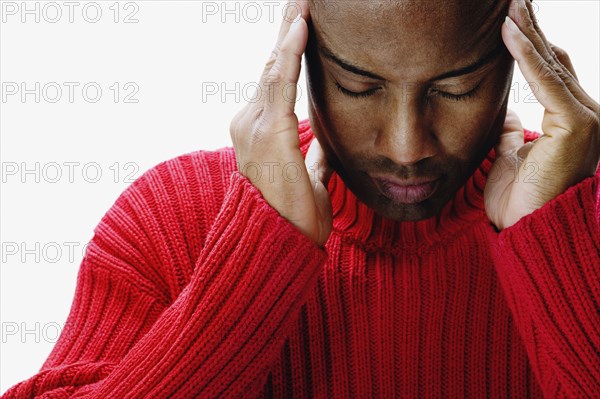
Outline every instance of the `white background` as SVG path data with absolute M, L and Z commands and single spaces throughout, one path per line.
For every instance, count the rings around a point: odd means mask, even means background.
M 0 32 L 0 80 L 3 84 L 0 118 L 2 171 L 1 216 L 2 261 L 0 278 L 1 324 L 0 392 L 36 373 L 51 350 L 69 312 L 84 245 L 91 239 L 94 227 L 124 189 L 143 172 L 164 160 L 199 149 L 215 149 L 230 145 L 228 126 L 232 117 L 245 103 L 272 49 L 284 10 L 285 1 L 266 2 L 140 1 L 130 2 L 98 1 L 95 6 L 84 1 L 74 8 L 72 24 L 69 20 L 69 8 L 60 0 L 57 8 L 45 2 L 26 2 L 29 9 L 39 8 L 39 23 L 35 14 L 24 15 L 21 2 L 0 1 L 3 11 Z M 599 1 L 536 1 L 537 15 L 548 40 L 569 51 L 582 85 L 597 102 L 599 95 Z M 531 93 L 517 67 L 510 107 L 516 110 L 527 128 L 539 131 L 543 111 L 539 103 L 525 101 Z M 35 89 L 35 82 L 40 82 L 39 104 L 31 93 L 23 101 L 19 93 L 10 96 L 8 91 L 25 83 L 27 89 Z M 299 85 L 302 91 L 296 110 L 301 120 L 307 117 L 304 75 Z M 61 99 L 52 104 L 58 86 L 63 90 Z M 75 82 L 72 103 L 67 82 Z M 94 87 L 100 87 L 103 92 L 96 103 Z M 211 96 L 205 89 L 217 86 L 219 92 Z M 103 12 L 97 23 L 88 22 L 96 18 L 97 7 Z M 222 88 L 233 91 L 221 100 Z M 58 8 L 63 16 L 53 24 Z M 226 9 L 235 11 L 229 15 L 222 12 Z M 120 97 L 115 101 L 117 86 Z M 89 83 L 87 93 L 81 90 Z

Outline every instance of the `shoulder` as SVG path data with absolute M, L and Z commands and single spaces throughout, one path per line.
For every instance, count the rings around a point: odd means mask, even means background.
M 87 248 L 85 257 L 98 267 L 109 268 L 112 273 L 124 279 L 132 279 L 138 282 L 144 281 L 145 290 L 154 297 L 162 297 L 169 303 L 187 283 L 209 231 L 225 197 L 231 176 L 236 167 L 233 148 L 226 147 L 214 151 L 200 150 L 181 155 L 161 162 L 146 171 L 122 192 L 94 229 L 94 235 Z
M 196 228 L 209 227 L 212 218 L 216 216 L 224 199 L 231 180 L 232 173 L 237 170 L 236 158 L 233 147 L 224 147 L 216 150 L 197 150 L 163 161 L 146 171 L 127 188 L 118 198 L 113 206 L 105 215 L 103 221 L 108 222 L 121 218 L 125 215 L 136 220 L 140 224 L 146 226 L 168 223 L 170 219 L 182 225 L 194 224 Z M 299 133 L 301 151 L 305 154 L 313 137 L 309 121 L 307 118 L 299 122 Z
M 172 300 L 186 284 L 229 190 L 232 175 L 237 169 L 234 147 L 224 147 L 216 150 L 197 150 L 161 162 L 146 171 L 122 192 L 94 229 L 94 235 L 87 247 L 86 256 L 102 267 L 110 267 L 112 273 L 117 273 L 123 278 L 131 278 L 134 273 L 136 282 L 145 280 L 150 294 Z M 312 133 L 308 120 L 298 122 L 301 151 L 305 154 L 312 139 Z
M 105 218 L 112 219 L 124 213 L 135 218 L 143 225 L 165 224 L 171 221 L 176 222 L 181 225 L 195 224 L 197 228 L 208 224 L 211 217 L 217 214 L 228 187 L 231 175 L 236 169 L 235 153 L 232 147 L 226 147 L 216 150 L 200 150 L 188 153 L 163 161 L 146 171 L 123 192 L 105 216 Z
M 173 210 L 180 214 L 185 214 L 187 210 L 191 211 L 196 210 L 201 214 L 210 214 L 219 204 L 227 188 L 231 174 L 236 168 L 233 148 L 225 147 L 214 151 L 201 150 L 188 153 L 163 161 L 146 171 L 123 192 L 116 201 L 115 205 L 127 205 L 132 207 L 132 211 L 137 214 L 150 213 L 157 217 L 164 217 L 167 210 Z

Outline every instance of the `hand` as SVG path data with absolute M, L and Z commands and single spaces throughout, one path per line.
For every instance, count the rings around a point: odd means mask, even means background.
M 486 212 L 490 220 L 499 230 L 511 226 L 524 216 L 531 213 L 562 193 L 568 188 L 595 174 L 600 160 L 599 105 L 581 87 L 569 58 L 565 52 L 547 41 L 537 23 L 529 0 L 511 0 L 509 19 L 502 25 L 502 37 L 506 46 L 518 64 L 520 69 L 532 88 L 537 99 L 545 109 L 542 124 L 543 136 L 525 145 L 522 125 L 515 113 L 508 110 L 503 131 L 495 148 L 496 159 L 490 171 L 484 193 Z
M 276 46 L 262 73 L 256 100 L 247 104 L 233 119 L 230 126 L 230 132 L 240 173 L 249 178 L 270 205 L 302 232 L 321 246 L 327 241 L 332 229 L 332 211 L 327 186 L 332 170 L 326 163 L 324 153 L 315 137 L 311 143 L 305 160 L 299 147 L 298 118 L 294 111 L 297 84 L 301 67 L 301 62 L 308 38 L 308 29 L 306 20 L 309 16 L 307 1 L 289 1 L 286 15 L 282 23 Z M 301 8 L 302 18 L 295 18 Z

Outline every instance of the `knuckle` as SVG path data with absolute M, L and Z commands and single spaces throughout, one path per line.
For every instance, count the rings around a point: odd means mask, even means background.
M 597 114 L 586 107 L 585 106 L 580 115 L 584 129 L 584 130 L 596 135 L 597 135 L 599 131 L 599 127 L 600 123 L 598 114 Z
M 567 52 L 563 49 L 555 45 L 551 44 L 550 44 L 552 51 L 556 54 L 559 59 L 569 59 L 569 56 Z
M 260 142 L 265 136 L 265 132 L 269 131 L 271 127 L 272 123 L 271 118 L 268 117 L 267 113 L 261 111 L 255 115 L 255 122 L 251 129 L 250 137 L 253 144 Z
M 539 78 L 544 81 L 551 80 L 555 80 L 556 78 L 556 73 L 553 67 L 543 60 L 539 60 L 535 68 L 535 70 Z
M 277 45 L 273 50 L 270 55 L 267 61 L 265 62 L 262 75 L 265 76 L 267 75 L 276 63 L 280 52 L 279 45 Z
M 567 131 L 570 132 L 573 137 L 586 137 L 588 133 L 592 135 L 598 135 L 599 125 L 600 124 L 598 115 L 587 107 L 581 106 L 574 111 L 569 119 Z
M 273 48 L 270 59 L 277 59 L 281 50 L 281 46 L 280 44 L 275 44 L 277 45 Z
M 278 47 L 276 47 L 272 52 L 270 56 L 265 64 L 265 69 L 269 70 L 274 64 L 278 58 L 279 52 L 280 51 Z
M 523 53 L 527 60 L 528 59 L 534 59 L 538 54 L 537 50 L 532 42 L 528 41 L 520 41 L 524 44 L 522 45 L 523 49 Z
M 284 75 L 280 65 L 279 63 L 275 63 L 267 74 L 265 78 L 265 83 L 270 84 L 268 85 L 273 85 L 281 83 L 284 79 Z
M 260 129 L 256 129 L 251 132 L 250 137 L 251 144 L 254 145 L 258 144 L 262 141 L 264 137 L 264 133 Z
M 572 76 L 570 72 L 564 67 L 562 65 L 558 65 L 555 69 L 557 75 L 563 82 L 567 80 L 572 78 Z

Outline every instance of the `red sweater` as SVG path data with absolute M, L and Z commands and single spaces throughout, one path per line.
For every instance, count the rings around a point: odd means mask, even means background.
M 472 398 L 491 397 L 600 397 L 600 215 L 599 174 L 582 181 L 509 228 L 497 233 L 484 213 L 483 190 L 494 155 L 493 151 L 437 217 L 415 222 L 396 222 L 382 218 L 356 199 L 335 173 L 329 186 L 334 212 L 334 231 L 322 250 L 270 207 L 252 183 L 237 171 L 232 147 L 214 151 L 198 151 L 158 164 L 127 188 L 97 226 L 78 273 L 76 293 L 63 333 L 39 373 L 11 388 L 1 398 L 120 398 L 311 397 L 317 398 L 416 397 Z M 303 153 L 313 136 L 307 119 L 299 125 Z M 526 131 L 527 142 L 538 136 Z

